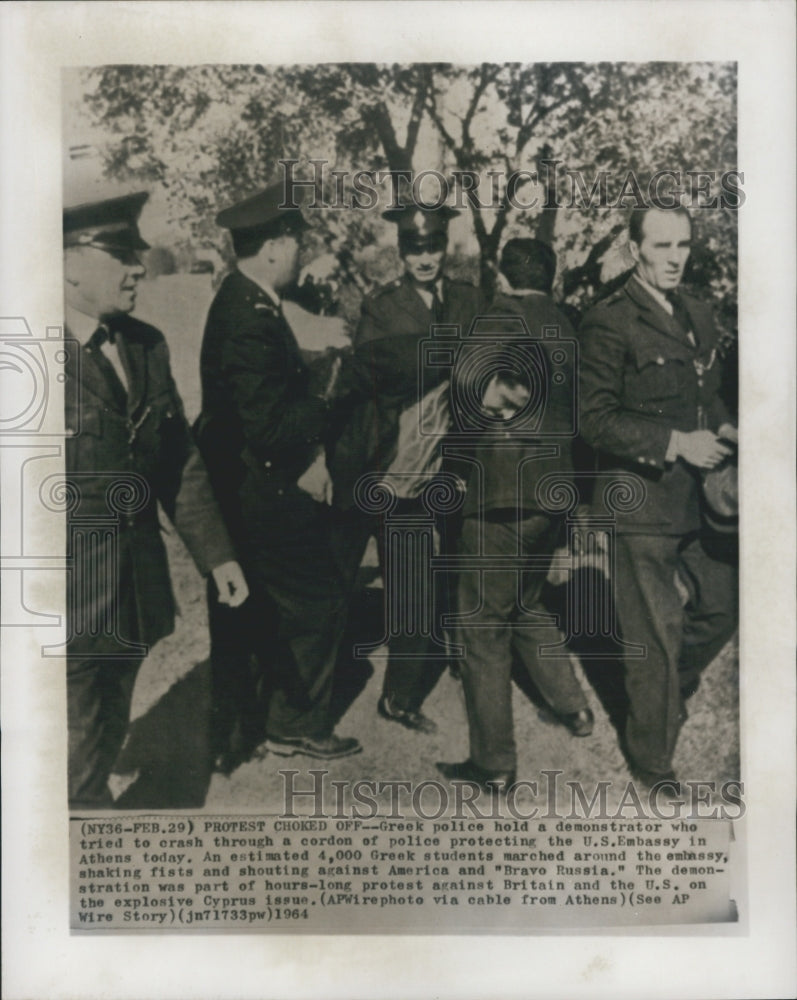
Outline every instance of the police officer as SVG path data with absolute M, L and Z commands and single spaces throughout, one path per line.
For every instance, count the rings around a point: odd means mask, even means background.
M 66 335 L 80 343 L 79 355 L 69 355 L 65 368 L 66 473 L 70 492 L 68 512 L 68 647 L 67 673 L 69 802 L 72 808 L 108 808 L 113 802 L 106 782 L 126 733 L 135 678 L 149 647 L 173 630 L 175 607 L 158 517 L 158 502 L 173 522 L 200 571 L 211 575 L 217 600 L 234 607 L 247 600 L 247 586 L 224 527 L 201 459 L 193 444 L 170 368 L 167 346 L 159 330 L 132 317 L 138 282 L 145 273 L 138 254 L 148 247 L 138 232 L 137 219 L 148 194 L 141 193 L 66 208 L 63 214 Z
M 397 226 L 399 251 L 405 272 L 364 299 L 353 351 L 340 374 L 340 392 L 350 405 L 346 422 L 337 442 L 332 466 L 337 514 L 335 545 L 350 593 L 370 535 L 376 535 L 384 574 L 383 527 L 377 518 L 359 509 L 354 498 L 355 483 L 366 471 L 390 474 L 399 471 L 397 505 L 392 513 L 413 515 L 425 510 L 417 495 L 439 467 L 438 455 L 418 447 L 417 430 L 424 402 L 419 389 L 433 393 L 446 374 L 441 370 L 419 373 L 419 341 L 429 337 L 433 323 L 458 325 L 465 332 L 482 306 L 481 292 L 470 284 L 449 280 L 443 273 L 448 242 L 448 222 L 459 213 L 447 207 L 424 208 L 414 202 L 383 212 L 383 217 Z M 432 658 L 427 638 L 408 632 L 391 638 L 382 695 L 377 706 L 381 716 L 416 732 L 431 733 L 436 725 L 420 709 L 446 665 L 443 657 Z M 414 608 L 415 621 L 426 610 Z M 409 600 L 418 601 L 422 596 L 416 592 Z
M 297 278 L 301 232 L 307 227 L 299 208 L 282 208 L 283 188 L 277 184 L 219 213 L 216 223 L 229 230 L 238 265 L 225 277 L 209 310 L 201 352 L 202 410 L 197 433 L 253 593 L 246 642 L 234 654 L 232 675 L 224 679 L 224 650 L 217 650 L 216 688 L 233 685 L 232 711 L 239 707 L 246 683 L 242 674 L 247 643 L 270 670 L 273 688 L 265 721 L 266 747 L 276 754 L 332 759 L 360 752 L 359 741 L 332 733 L 330 701 L 334 665 L 342 630 L 345 601 L 340 577 L 330 550 L 328 518 L 333 486 L 326 466 L 324 442 L 328 429 L 328 406 L 323 394 L 315 391 L 294 334 L 283 314 L 281 295 Z
M 634 775 L 646 785 L 674 781 L 672 760 L 680 727 L 686 716 L 684 702 L 694 688 L 680 682 L 708 664 L 732 634 L 736 623 L 736 568 L 726 560 L 715 558 L 707 539 L 701 483 L 704 472 L 718 467 L 730 454 L 735 433 L 719 395 L 721 368 L 717 347 L 718 335 L 707 306 L 678 289 L 691 248 L 692 222 L 685 209 L 664 210 L 652 208 L 633 211 L 629 225 L 629 249 L 635 261 L 634 273 L 625 286 L 585 315 L 581 331 L 581 431 L 587 442 L 596 449 L 601 470 L 637 474 L 644 485 L 644 503 L 625 515 L 618 515 L 615 580 L 617 614 L 625 643 L 644 644 L 645 656 L 625 658 L 625 681 L 630 704 L 624 739 Z M 690 595 L 684 607 L 675 582 L 677 572 Z

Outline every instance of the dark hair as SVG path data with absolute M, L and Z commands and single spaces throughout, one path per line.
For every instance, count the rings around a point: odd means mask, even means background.
M 235 229 L 230 232 L 234 252 L 237 259 L 243 259 L 253 257 L 257 255 L 271 235 L 261 227 L 247 229 Z
M 513 288 L 525 288 L 547 292 L 551 291 L 556 271 L 556 254 L 548 244 L 534 238 L 516 238 L 508 241 L 502 251 L 499 269 Z
M 628 233 L 629 239 L 639 245 L 642 241 L 644 237 L 643 230 L 643 223 L 646 216 L 651 210 L 671 212 L 676 215 L 685 216 L 689 221 L 691 234 L 692 223 L 691 216 L 686 207 L 680 206 L 665 209 L 654 206 L 649 206 L 638 208 L 634 208 L 629 215 L 628 226 Z
M 283 235 L 292 234 L 298 236 L 307 226 L 299 211 L 284 213 L 277 217 L 251 227 L 234 228 L 230 230 L 234 251 L 237 258 L 242 259 L 256 256 L 268 240 L 276 239 Z

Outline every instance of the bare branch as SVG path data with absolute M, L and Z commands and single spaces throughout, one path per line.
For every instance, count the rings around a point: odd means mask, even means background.
M 472 148 L 472 139 L 470 133 L 470 128 L 479 103 L 487 88 L 494 80 L 498 73 L 499 67 L 483 63 L 480 69 L 480 79 L 474 90 L 466 113 L 462 122 L 463 147 Z
M 411 159 L 415 148 L 424 111 L 428 89 L 428 80 L 422 74 L 416 90 L 413 101 L 405 146 L 406 156 Z

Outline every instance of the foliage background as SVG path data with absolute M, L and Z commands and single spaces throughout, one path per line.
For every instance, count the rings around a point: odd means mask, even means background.
M 65 144 L 69 151 L 67 181 L 83 172 L 116 183 L 149 187 L 159 214 L 158 244 L 171 253 L 149 267 L 186 270 L 199 259 L 212 259 L 218 271 L 230 258 L 226 234 L 212 222 L 219 209 L 282 177 L 279 158 L 298 159 L 297 174 L 314 159 L 328 160 L 328 171 L 403 170 L 475 171 L 484 183 L 480 196 L 485 201 L 490 171 L 539 171 L 539 204 L 554 196 L 566 206 L 571 191 L 565 170 L 583 172 L 588 190 L 599 171 L 608 172 L 610 201 L 615 201 L 627 172 L 633 171 L 643 188 L 658 169 L 716 171 L 712 194 L 718 193 L 720 174 L 737 168 L 736 110 L 737 76 L 735 63 L 560 63 L 459 65 L 350 63 L 307 66 L 222 65 L 104 66 L 65 73 Z M 534 234 L 552 243 L 559 256 L 556 296 L 581 310 L 630 264 L 624 249 L 624 210 L 602 207 L 519 210 L 470 208 L 452 227 L 452 270 L 459 276 L 490 281 L 500 244 L 509 236 Z M 737 217 L 732 208 L 695 210 L 695 247 L 686 280 L 701 294 L 713 298 L 720 322 L 731 335 L 736 331 Z M 350 251 L 357 271 L 369 282 L 385 281 L 398 271 L 393 229 L 376 211 L 331 210 L 310 212 L 314 235 L 308 253 Z M 350 282 L 341 304 L 343 314 L 355 318 L 360 295 Z M 555 190 L 545 190 L 543 160 L 560 160 Z M 525 200 L 535 194 L 528 186 L 517 193 Z

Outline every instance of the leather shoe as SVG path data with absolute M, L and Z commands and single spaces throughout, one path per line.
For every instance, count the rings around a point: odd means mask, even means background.
M 463 781 L 475 784 L 493 794 L 506 793 L 516 780 L 516 774 L 514 770 L 504 771 L 487 771 L 469 759 L 460 763 L 437 762 L 436 766 L 438 770 L 446 779 Z
M 660 793 L 667 797 L 677 797 L 681 792 L 680 785 L 674 771 L 658 772 L 649 770 L 632 764 L 630 770 L 633 781 L 643 786 L 646 791 L 650 791 L 656 786 L 661 785 Z
M 225 776 L 229 776 L 240 766 L 247 761 L 247 756 L 241 751 L 226 750 L 219 753 L 214 759 L 212 768 L 215 773 L 219 773 Z
M 594 714 L 590 708 L 586 707 L 576 712 L 570 713 L 560 713 L 551 708 L 543 709 L 540 714 L 544 720 L 552 720 L 566 727 L 573 737 L 587 737 L 593 732 L 594 724 Z
M 379 700 L 377 708 L 379 715 L 388 720 L 396 722 L 408 729 L 426 734 L 434 734 L 437 730 L 437 724 L 419 711 L 415 711 L 396 709 L 391 706 L 388 698 L 383 695 Z
M 352 737 L 342 738 L 334 734 L 329 736 L 320 738 L 302 737 L 289 738 L 285 737 L 281 738 L 268 737 L 265 742 L 265 748 L 276 754 L 283 756 L 303 755 L 320 759 L 336 759 L 346 757 L 361 752 L 362 747 L 358 740 Z
M 573 736 L 580 737 L 585 737 L 592 734 L 594 726 L 594 714 L 590 708 L 586 707 L 576 712 L 560 715 L 559 718 L 563 724 Z

